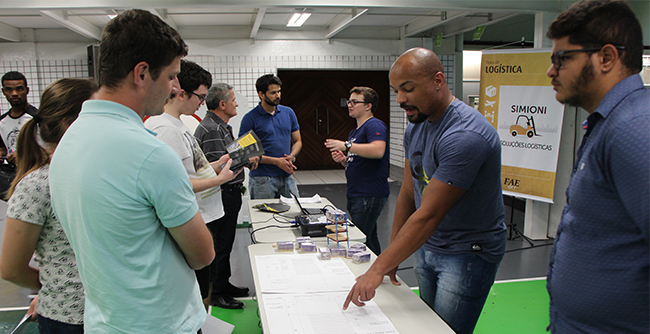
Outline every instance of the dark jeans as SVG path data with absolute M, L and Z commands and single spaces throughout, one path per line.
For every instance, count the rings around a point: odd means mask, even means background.
M 41 334 L 84 334 L 83 324 L 77 325 L 65 323 L 44 317 L 37 313 L 37 318 L 39 330 Z
M 213 235 L 216 255 L 215 258 L 216 266 L 214 266 L 216 272 L 213 273 L 216 277 L 213 284 L 213 293 L 217 294 L 225 292 L 229 285 L 229 279 L 231 275 L 230 256 L 235 238 L 236 234 L 236 228 L 238 215 L 242 204 L 242 199 L 241 188 L 238 186 L 222 185 L 222 199 L 225 215 L 216 221 L 215 228 Z
M 371 251 L 377 255 L 381 254 L 381 249 L 377 232 L 377 221 L 384 207 L 388 197 L 353 197 L 348 199 L 347 204 L 347 209 L 350 215 L 350 219 L 366 236 L 366 245 Z

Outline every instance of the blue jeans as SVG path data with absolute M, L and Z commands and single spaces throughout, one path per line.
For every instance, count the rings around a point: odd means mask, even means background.
M 419 285 L 420 297 L 458 334 L 472 333 L 479 317 L 496 275 L 500 263 L 490 263 L 473 254 L 440 254 L 428 251 L 421 247 L 415 254 L 415 272 Z
M 44 317 L 37 313 L 37 318 L 39 330 L 40 334 L 84 334 L 83 324 L 77 325 L 65 323 Z
M 350 219 L 366 236 L 366 246 L 377 255 L 381 254 L 381 249 L 377 232 L 377 221 L 384 207 L 388 197 L 353 197 L 347 199 L 347 209 L 350 215 Z
M 250 177 L 249 183 L 250 199 L 263 199 L 280 198 L 280 195 L 291 198 L 290 192 L 294 193 L 299 198 L 299 194 L 295 179 L 292 174 L 287 176 L 271 177 L 265 176 Z

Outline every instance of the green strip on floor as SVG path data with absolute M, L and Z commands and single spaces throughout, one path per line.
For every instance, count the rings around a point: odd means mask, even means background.
M 546 289 L 546 279 L 509 282 L 496 283 L 493 285 L 475 329 L 474 334 L 546 334 L 546 328 L 549 323 L 549 299 Z M 236 310 L 229 310 L 216 307 L 212 307 L 212 315 L 235 326 L 233 334 L 255 334 L 262 333 L 259 322 L 256 300 L 242 300 L 245 305 L 244 309 Z M 419 294 L 419 289 L 413 289 L 414 293 Z
M 26 313 L 27 311 L 27 307 L 23 310 L 4 311 L 0 312 L 0 333 L 11 333 Z M 38 325 L 34 322 L 29 322 L 27 326 L 24 331 L 19 332 L 25 334 L 39 334 Z
M 258 306 L 257 301 L 250 299 L 238 299 L 244 303 L 244 308 L 234 310 L 215 307 L 211 307 L 211 314 L 216 317 L 235 326 L 232 334 L 261 334 L 262 330 L 259 324 L 260 323 L 260 319 L 258 315 Z
M 546 328 L 549 324 L 549 297 L 546 288 L 546 279 L 498 283 L 493 285 L 474 332 L 476 334 L 519 334 L 523 333 L 530 334 L 546 334 Z

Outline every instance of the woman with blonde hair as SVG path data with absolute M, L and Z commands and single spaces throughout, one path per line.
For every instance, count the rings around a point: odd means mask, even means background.
M 84 292 L 77 268 L 74 253 L 63 230 L 52 209 L 48 181 L 49 161 L 62 136 L 79 114 L 83 102 L 91 98 L 98 88 L 95 82 L 83 79 L 65 78 L 57 81 L 48 86 L 42 95 L 40 107 L 36 115 L 24 125 L 20 132 L 17 142 L 16 176 L 7 192 L 8 202 L 7 214 L 0 258 L 0 271 L 2 278 L 29 289 L 39 290 L 37 301 L 37 319 L 41 333 L 83 333 Z M 35 251 L 38 268 L 31 267 L 29 263 Z M 34 302 L 28 312 L 33 312 Z

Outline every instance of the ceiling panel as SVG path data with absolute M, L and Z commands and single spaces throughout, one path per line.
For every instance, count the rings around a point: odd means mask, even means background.
M 229 26 L 246 25 L 246 26 L 250 25 L 253 20 L 254 14 L 250 13 L 232 13 L 228 14 L 224 13 L 220 14 L 202 14 L 198 13 L 196 14 L 170 14 L 171 17 L 177 25 L 186 26 L 206 26 L 215 25 L 217 26 L 222 25 Z
M 477 25 L 490 24 L 486 19 L 476 18 L 474 14 L 487 15 L 490 2 L 495 6 L 495 11 L 504 11 L 508 4 L 521 6 L 520 1 L 503 1 L 489 2 L 483 1 L 403 0 L 399 3 L 392 1 L 370 1 L 362 0 L 353 6 L 346 6 L 344 1 L 330 1 L 312 0 L 308 3 L 296 0 L 275 1 L 272 6 L 267 6 L 268 2 L 249 0 L 233 1 L 215 0 L 157 1 L 131 0 L 86 0 L 82 2 L 71 0 L 48 1 L 40 0 L 24 0 L 11 5 L 0 1 L 0 22 L 6 24 L 5 30 L 9 32 L 4 38 L 0 29 L 0 41 L 12 40 L 9 34 L 15 35 L 15 29 L 56 29 L 67 28 L 78 33 L 73 27 L 89 24 L 101 31 L 109 20 L 108 14 L 119 13 L 135 2 L 160 17 L 183 33 L 183 38 L 196 38 L 197 29 L 213 30 L 224 26 L 221 38 L 242 38 L 242 31 L 248 31 L 249 36 L 257 20 L 259 31 L 275 32 L 279 39 L 305 39 L 305 32 L 310 32 L 309 38 L 321 38 L 396 39 L 395 31 L 404 30 L 426 35 L 434 26 L 438 29 L 457 31 L 472 29 Z M 285 26 L 292 12 L 309 12 L 313 14 L 301 28 L 289 28 Z M 552 1 L 541 0 L 533 2 L 540 8 L 557 6 Z M 43 11 L 56 12 L 58 21 L 44 15 Z M 263 17 L 257 18 L 258 11 L 264 13 Z M 443 13 L 451 13 L 448 21 Z M 519 11 L 530 13 L 533 9 Z M 363 14 L 353 19 L 358 12 Z M 76 24 L 67 24 L 69 19 Z

